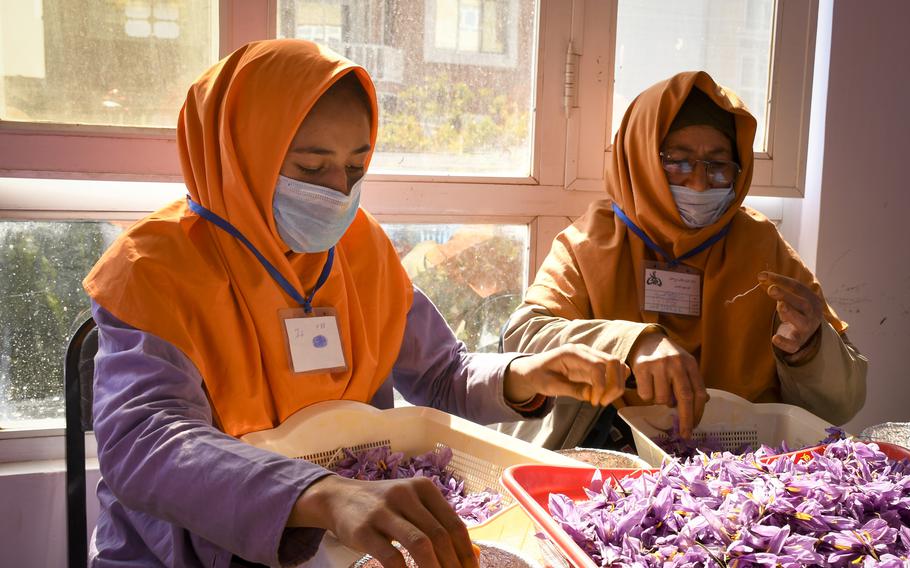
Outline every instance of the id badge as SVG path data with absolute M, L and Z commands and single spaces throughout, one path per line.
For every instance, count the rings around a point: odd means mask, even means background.
M 294 373 L 332 373 L 346 371 L 347 366 L 341 341 L 335 309 L 329 308 L 314 308 L 309 315 L 301 308 L 291 308 L 278 311 L 285 337 L 290 367 Z
M 643 279 L 643 311 L 659 312 L 690 316 L 700 316 L 701 292 L 701 275 L 698 270 L 681 264 L 675 266 L 655 261 L 646 261 Z

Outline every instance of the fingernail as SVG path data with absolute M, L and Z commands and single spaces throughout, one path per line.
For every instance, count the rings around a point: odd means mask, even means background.
M 764 271 L 763 271 L 757 274 L 758 279 L 763 281 L 768 279 L 769 277 L 768 273 Z

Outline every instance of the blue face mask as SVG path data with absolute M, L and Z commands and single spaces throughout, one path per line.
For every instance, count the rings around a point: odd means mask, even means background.
M 735 198 L 735 193 L 732 186 L 725 188 L 713 188 L 703 191 L 698 191 L 684 186 L 670 185 L 670 189 L 682 220 L 689 228 L 701 228 L 712 224 L 724 214 Z
M 353 221 L 359 207 L 362 179 L 355 182 L 348 196 L 330 188 L 296 180 L 279 175 L 273 201 L 273 213 L 279 234 L 290 249 L 299 253 L 312 253 L 326 251 L 337 243 Z

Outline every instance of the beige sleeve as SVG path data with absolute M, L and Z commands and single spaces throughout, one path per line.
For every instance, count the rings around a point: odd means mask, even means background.
M 647 328 L 660 326 L 627 321 L 597 320 L 584 319 L 574 320 L 557 317 L 541 306 L 525 303 L 513 314 L 503 335 L 504 351 L 543 352 L 570 343 L 583 344 L 625 360 L 638 336 Z M 604 409 L 567 397 L 557 397 L 553 410 L 541 419 L 499 424 L 491 427 L 500 431 L 537 445 L 550 449 L 572 448 L 581 444 Z
M 819 351 L 812 360 L 798 366 L 790 366 L 775 353 L 778 376 L 781 382 L 781 391 L 784 402 L 802 407 L 836 425 L 842 425 L 854 417 L 864 404 L 866 393 L 866 377 L 868 361 L 845 336 L 840 335 L 828 322 L 823 321 Z
M 565 344 L 584 344 L 603 352 L 611 354 L 625 361 L 633 345 L 641 333 L 646 329 L 659 326 L 651 324 L 619 320 L 587 319 L 581 320 L 571 320 L 555 316 L 546 309 L 538 305 L 523 303 L 511 316 L 503 336 L 504 351 L 511 351 L 537 353 L 550 350 Z

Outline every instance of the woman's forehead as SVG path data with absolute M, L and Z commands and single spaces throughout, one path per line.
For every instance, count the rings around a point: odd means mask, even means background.
M 710 154 L 721 153 L 732 153 L 732 143 L 726 135 L 714 127 L 706 125 L 692 125 L 673 131 L 666 136 L 661 146 L 663 150 L 702 151 Z

